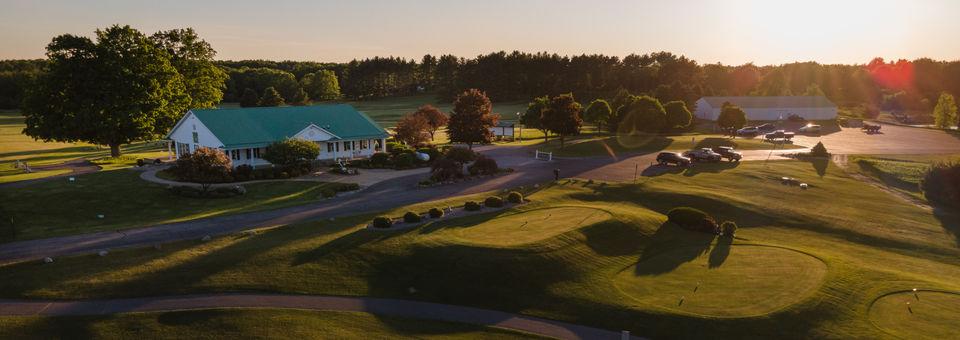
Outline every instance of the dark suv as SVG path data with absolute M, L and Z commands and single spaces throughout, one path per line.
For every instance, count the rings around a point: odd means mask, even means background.
M 692 163 L 690 159 L 678 153 L 670 152 L 663 152 L 657 155 L 656 159 L 659 165 L 674 164 L 680 166 L 688 166 Z
M 721 155 L 721 157 L 728 159 L 730 161 L 740 161 L 742 158 L 742 154 L 738 152 L 731 147 L 727 146 L 719 146 L 714 148 L 713 147 L 713 151 Z
M 776 126 L 775 125 L 770 123 L 760 125 L 756 128 L 758 129 L 760 134 L 763 134 L 772 132 L 777 130 Z

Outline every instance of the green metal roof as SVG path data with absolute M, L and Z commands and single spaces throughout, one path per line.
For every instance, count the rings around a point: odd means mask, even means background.
M 712 108 L 720 108 L 724 102 L 729 102 L 743 108 L 811 108 L 815 107 L 824 108 L 836 107 L 837 106 L 824 96 L 731 96 L 727 97 L 702 97 Z
M 218 109 L 195 109 L 190 111 L 224 144 L 224 148 L 239 148 L 263 146 L 292 137 L 312 124 L 329 132 L 342 139 L 386 138 L 388 134 L 367 116 L 347 104 L 328 105 Z

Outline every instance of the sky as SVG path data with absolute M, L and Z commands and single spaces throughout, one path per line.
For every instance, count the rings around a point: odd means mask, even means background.
M 334 1 L 234 0 L 230 1 L 178 0 L 152 1 L 0 0 L 0 59 L 44 58 L 44 48 L 54 36 L 66 33 L 91 36 L 94 30 L 114 24 L 128 24 L 148 34 L 159 30 L 192 27 L 218 51 L 217 59 L 303 60 L 333 62 L 376 56 L 395 56 L 418 59 L 425 54 L 452 54 L 465 57 L 499 51 L 551 52 L 563 55 L 602 54 L 619 56 L 665 51 L 681 54 L 702 63 L 742 64 L 750 62 L 760 65 L 805 61 L 828 63 L 866 63 L 875 56 L 890 60 L 926 57 L 941 60 L 960 60 L 960 19 L 960 0 L 867 1 L 851 0 L 764 0 L 665 0 L 657 1 L 633 0 L 510 0 Z

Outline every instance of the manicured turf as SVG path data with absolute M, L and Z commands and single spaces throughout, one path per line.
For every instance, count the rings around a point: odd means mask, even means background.
M 953 339 L 957 337 L 960 323 L 960 293 L 919 291 L 915 294 L 911 292 L 904 292 L 891 294 L 878 299 L 871 307 L 869 312 L 871 321 L 885 331 L 900 338 L 913 339 Z
M 363 313 L 345 312 L 256 309 L 212 309 L 206 310 L 136 313 L 107 316 L 34 317 L 0 317 L 0 338 L 9 339 L 138 339 L 248 339 L 252 338 L 265 339 L 380 339 L 403 338 L 444 339 L 479 338 L 522 339 L 539 338 L 532 335 L 487 327 L 436 321 L 378 316 Z
M 454 220 L 450 223 L 441 223 L 425 228 L 428 233 L 439 228 L 443 229 L 441 233 L 436 233 L 438 238 L 456 238 L 467 243 L 491 246 L 516 246 L 544 240 L 569 231 L 609 220 L 612 216 L 607 212 L 599 209 L 582 207 L 560 207 L 554 208 L 540 209 L 517 213 L 509 213 L 497 216 L 479 216 Z
M 692 171 L 644 177 L 636 184 L 568 181 L 522 190 L 531 202 L 501 213 L 477 216 L 434 229 L 429 225 L 407 230 L 377 231 L 364 229 L 374 214 L 265 229 L 254 235 L 226 236 L 207 242 L 185 241 L 154 248 L 115 250 L 105 257 L 91 255 L 58 258 L 52 265 L 34 261 L 0 266 L 0 296 L 7 298 L 79 298 L 140 296 L 208 292 L 243 291 L 390 297 L 464 305 L 544 317 L 656 338 L 877 338 L 890 336 L 871 322 L 868 312 L 873 301 L 886 293 L 915 287 L 960 292 L 960 233 L 954 216 L 922 209 L 852 177 L 833 165 L 798 161 L 770 161 L 738 164 L 704 164 Z M 558 207 L 586 207 L 610 212 L 610 220 L 577 227 L 577 220 L 561 221 L 545 233 L 563 232 L 531 243 L 510 246 L 469 243 L 456 236 L 457 229 L 492 227 L 483 221 L 499 214 Z M 677 206 L 692 206 L 706 211 L 720 220 L 735 220 L 741 228 L 723 263 L 710 270 L 710 255 L 724 251 L 710 235 L 671 228 L 663 214 Z M 624 268 L 668 262 L 672 259 L 676 267 L 659 274 L 638 278 L 660 284 L 675 304 L 681 289 L 694 289 L 697 280 L 709 297 L 692 296 L 683 304 L 702 311 L 674 310 L 650 297 L 624 289 Z M 382 213 L 390 216 L 482 198 L 490 193 L 440 202 L 429 202 Z M 780 176 L 793 177 L 811 185 L 807 190 L 780 184 Z M 706 249 L 707 257 L 676 255 L 688 249 Z M 739 304 L 728 305 L 723 297 L 741 297 Z M 715 317 L 724 313 L 756 317 Z M 757 251 L 762 246 L 777 250 Z
M 773 247 L 731 244 L 730 238 L 719 238 L 711 247 L 708 242 L 702 247 L 681 247 L 648 257 L 622 271 L 616 278 L 616 287 L 638 302 L 677 313 L 719 317 L 742 317 L 767 314 L 801 301 L 818 289 L 827 271 L 826 265 L 818 259 L 796 251 Z
M 892 188 L 912 196 L 920 200 L 925 200 L 920 188 L 920 183 L 931 164 L 958 160 L 960 155 L 856 155 L 847 157 L 850 169 L 863 175 L 871 177 L 883 183 Z
M 322 199 L 320 191 L 325 187 L 344 184 L 312 182 L 278 182 L 245 184 L 248 194 L 231 198 L 213 199 L 185 198 L 169 193 L 164 186 L 149 183 L 139 178 L 139 172 L 128 170 L 117 170 L 77 176 L 75 182 L 62 179 L 32 184 L 24 187 L 10 188 L 0 188 L 0 198 L 5 210 L 13 214 L 19 240 L 50 237 L 107 230 L 114 230 L 154 224 L 187 220 L 224 214 L 262 210 L 307 203 Z
M 556 156 L 576 157 L 601 156 L 624 153 L 650 153 L 665 150 L 688 150 L 696 148 L 710 148 L 718 146 L 729 146 L 742 150 L 791 149 L 805 147 L 791 144 L 776 144 L 764 142 L 760 139 L 746 139 L 742 138 L 732 139 L 719 135 L 692 135 L 670 136 L 646 135 L 624 135 L 620 136 L 591 138 L 577 141 L 570 141 L 561 149 L 558 141 L 552 141 L 544 146 L 540 151 L 555 152 Z

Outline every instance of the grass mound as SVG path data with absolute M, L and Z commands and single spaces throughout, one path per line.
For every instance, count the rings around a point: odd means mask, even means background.
M 871 321 L 880 328 L 899 337 L 914 339 L 944 339 L 955 338 L 957 334 L 957 326 L 960 322 L 960 294 L 944 292 L 919 291 L 915 296 L 913 292 L 906 292 L 896 293 L 884 296 L 874 302 L 870 309 L 869 316 Z
M 499 216 L 494 219 L 479 221 L 470 221 L 465 224 L 457 224 L 444 227 L 459 240 L 474 244 L 494 246 L 514 246 L 532 243 L 547 239 L 574 229 L 595 224 L 612 218 L 611 214 L 605 211 L 593 208 L 583 207 L 560 207 L 554 208 L 541 209 Z
M 826 265 L 817 258 L 795 251 L 777 247 L 724 244 L 722 240 L 710 250 L 698 247 L 681 247 L 655 255 L 625 269 L 615 277 L 615 285 L 625 294 L 642 303 L 674 312 L 719 317 L 742 317 L 768 314 L 800 301 L 818 288 L 827 271 Z

